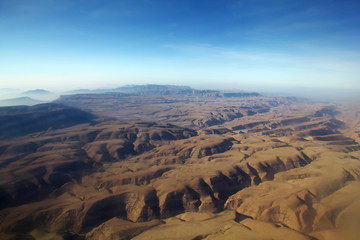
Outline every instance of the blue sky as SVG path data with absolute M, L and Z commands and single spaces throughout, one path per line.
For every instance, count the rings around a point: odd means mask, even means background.
M 25 89 L 44 88 L 55 91 L 82 88 L 105 88 L 116 87 L 128 84 L 164 84 L 187 85 L 198 88 L 262 90 L 278 90 L 306 88 L 360 90 L 360 1 L 308 0 L 249 0 L 245 1 L 221 0 L 122 0 L 115 1 L 103 0 L 0 0 L 0 88 L 21 88 Z

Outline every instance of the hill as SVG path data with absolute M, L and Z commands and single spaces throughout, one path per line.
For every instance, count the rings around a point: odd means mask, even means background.
M 21 105 L 25 105 L 29 106 L 38 104 L 43 103 L 43 101 L 35 99 L 28 97 L 20 97 L 18 98 L 4 99 L 0 100 L 0 106 L 12 106 Z
M 9 138 L 17 136 L 26 135 L 30 133 L 67 127 L 82 123 L 89 123 L 95 118 L 93 115 L 78 109 L 64 106 L 60 104 L 49 103 L 32 106 L 22 106 L 4 107 L 0 108 L 0 138 Z
M 24 92 L 23 94 L 28 95 L 26 94 L 39 95 L 53 94 L 53 93 L 47 90 L 41 89 L 35 89 L 33 90 L 29 90 Z

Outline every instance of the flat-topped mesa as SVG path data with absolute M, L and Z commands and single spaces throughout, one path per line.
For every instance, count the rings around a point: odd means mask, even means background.
M 226 97 L 224 98 L 236 97 L 240 98 L 256 96 L 262 96 L 256 92 L 247 92 L 243 91 L 235 92 L 224 92 L 217 90 L 199 90 L 191 88 L 186 86 L 164 85 L 159 85 L 149 84 L 147 85 L 131 85 L 117 88 L 113 89 L 105 89 L 81 91 L 75 91 L 75 94 L 65 95 L 61 96 L 59 100 L 62 101 L 72 96 L 75 98 L 84 97 L 89 97 L 93 95 L 94 98 L 100 97 L 105 98 L 112 97 L 135 96 L 162 96 L 169 97 L 167 96 L 187 97 L 191 96 L 200 97 Z M 83 92 L 79 93 L 76 92 Z
M 188 96 L 193 96 L 216 97 L 241 97 L 260 96 L 260 94 L 255 92 L 243 92 L 245 91 L 237 92 L 223 92 L 216 90 L 197 90 L 186 86 L 164 85 L 159 85 L 149 84 L 147 85 L 131 85 L 118 88 L 114 89 L 114 91 L 137 95 L 150 95 L 167 96 L 171 95 Z

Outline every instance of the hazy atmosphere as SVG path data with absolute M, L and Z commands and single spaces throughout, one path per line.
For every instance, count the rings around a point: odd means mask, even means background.
M 79 88 L 111 88 L 129 84 L 163 84 L 186 85 L 196 88 L 225 89 L 237 89 L 278 92 L 315 88 L 315 92 L 334 89 L 357 93 L 360 89 L 360 29 L 360 2 L 329 0 L 311 1 L 263 0 L 229 1 L 204 0 L 194 1 L 127 0 L 117 1 L 84 0 L 74 1 L 36 0 L 32 1 L 10 0 L 0 0 L 0 88 L 13 88 L 25 90 L 41 88 L 53 91 L 64 91 Z
M 360 1 L 314 0 L 6 0 L 0 0 L 0 240 L 151 240 L 360 240 Z

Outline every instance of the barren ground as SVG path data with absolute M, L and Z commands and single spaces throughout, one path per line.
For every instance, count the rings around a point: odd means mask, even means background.
M 326 103 L 317 103 L 297 98 L 253 96 L 220 96 L 205 92 L 189 95 L 173 94 L 160 96 L 156 95 L 91 94 L 66 96 L 53 103 L 26 108 L 14 107 L 0 109 L 0 239 L 6 239 L 295 239 L 339 239 L 356 240 L 360 234 L 360 105 L 345 106 Z

